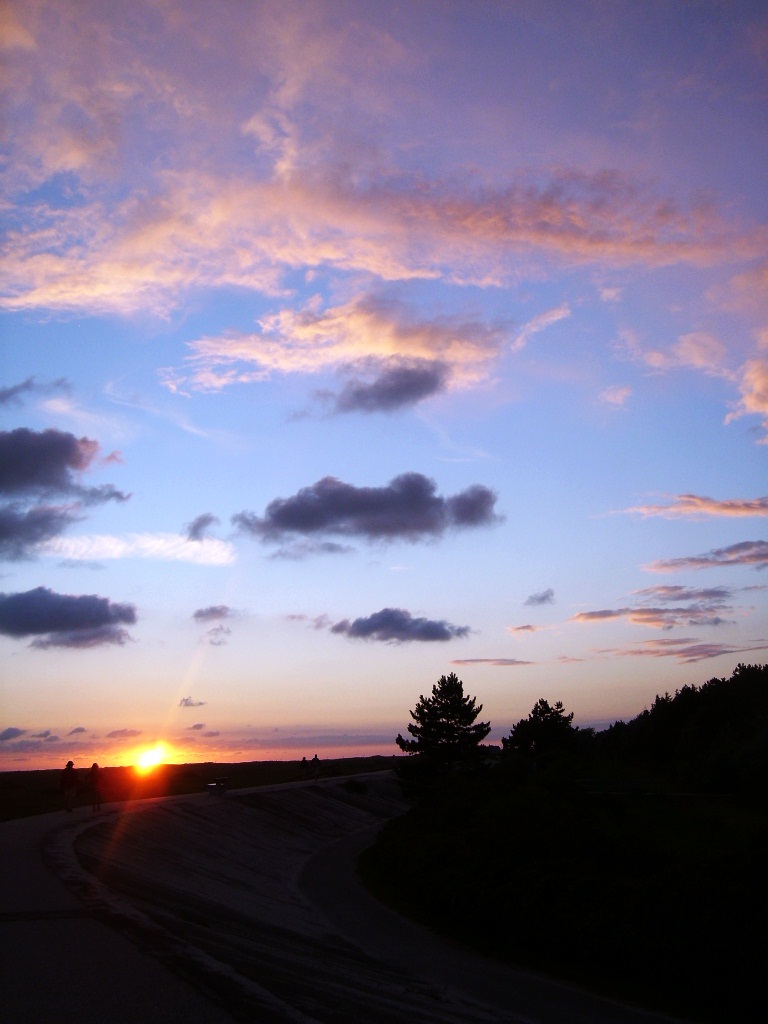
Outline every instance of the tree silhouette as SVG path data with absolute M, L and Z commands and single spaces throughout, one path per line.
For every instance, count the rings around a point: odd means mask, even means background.
M 413 739 L 397 735 L 396 744 L 409 755 L 417 755 L 427 761 L 442 766 L 470 761 L 477 755 L 478 746 L 491 730 L 490 722 L 475 722 L 482 710 L 482 705 L 478 705 L 475 698 L 464 695 L 463 682 L 452 672 L 448 676 L 443 675 L 433 687 L 430 698 L 421 695 L 414 710 L 409 713 L 414 722 L 406 726 Z
M 543 698 L 537 701 L 527 719 L 522 719 L 512 728 L 510 736 L 502 739 L 504 753 L 539 754 L 569 747 L 578 731 L 576 727 L 572 726 L 573 712 L 566 714 L 562 702 L 558 701 L 552 706 Z

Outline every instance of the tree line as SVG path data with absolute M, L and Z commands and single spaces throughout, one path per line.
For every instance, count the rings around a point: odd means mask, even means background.
M 578 727 L 560 701 L 538 700 L 528 715 L 514 724 L 498 748 L 486 745 L 491 723 L 482 719 L 482 706 L 455 675 L 444 676 L 415 706 L 406 734 L 396 741 L 406 756 L 396 760 L 413 805 L 405 815 L 389 823 L 359 864 L 370 887 L 395 907 L 474 949 L 632 1003 L 708 1024 L 756 1024 L 764 1019 L 764 970 L 768 957 L 768 872 L 768 665 L 740 665 L 728 676 L 660 695 L 635 718 L 600 731 Z

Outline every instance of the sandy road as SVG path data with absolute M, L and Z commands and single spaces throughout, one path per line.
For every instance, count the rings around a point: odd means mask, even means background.
M 194 985 L 234 1019 L 260 1024 L 489 1024 L 664 1024 L 663 1018 L 624 1007 L 478 957 L 403 919 L 374 900 L 356 880 L 354 860 L 385 820 L 403 810 L 396 782 L 382 774 L 365 777 L 365 789 L 336 780 L 229 794 L 225 799 L 194 797 L 156 801 L 52 834 L 46 852 L 48 861 L 91 911 L 133 938 L 145 953 Z

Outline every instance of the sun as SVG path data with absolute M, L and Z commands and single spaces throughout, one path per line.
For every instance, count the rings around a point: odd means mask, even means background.
M 168 749 L 164 743 L 158 742 L 153 747 L 145 749 L 138 755 L 135 766 L 136 770 L 141 774 L 146 774 L 150 772 L 164 761 L 167 757 Z

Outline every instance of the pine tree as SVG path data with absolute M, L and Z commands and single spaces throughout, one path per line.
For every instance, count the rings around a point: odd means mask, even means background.
M 452 672 L 449 676 L 442 676 L 434 686 L 430 697 L 421 696 L 414 710 L 410 712 L 413 723 L 406 726 L 413 739 L 397 735 L 396 742 L 402 750 L 436 764 L 444 765 L 470 761 L 477 755 L 478 746 L 491 730 L 490 722 L 475 722 L 482 710 L 482 705 L 478 705 L 475 698 L 464 695 L 462 681 Z

